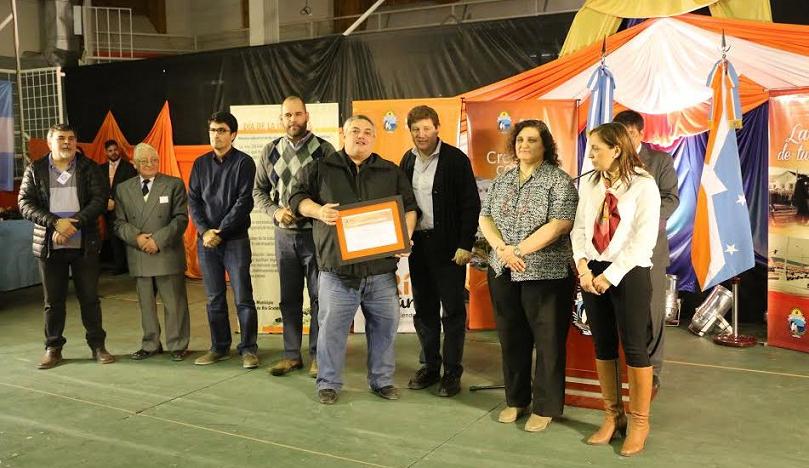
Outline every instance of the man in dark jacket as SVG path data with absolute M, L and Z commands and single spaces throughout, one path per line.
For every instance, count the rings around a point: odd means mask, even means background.
M 372 391 L 380 397 L 390 400 L 399 399 L 398 389 L 392 384 L 395 365 L 394 345 L 400 316 L 396 271 L 398 259 L 393 256 L 349 263 L 342 260 L 335 224 L 338 217 L 337 206 L 401 195 L 409 238 L 415 226 L 417 205 L 411 187 L 404 174 L 397 166 L 372 151 L 376 133 L 373 124 L 367 116 L 357 115 L 349 118 L 344 125 L 345 148 L 303 168 L 299 174 L 290 195 L 289 206 L 294 214 L 313 218 L 313 234 L 319 271 L 319 331 L 317 345 L 317 359 L 318 365 L 317 386 L 320 403 L 333 405 L 342 386 L 342 371 L 344 366 L 348 331 L 359 306 L 366 319 L 366 337 L 368 344 L 368 382 Z
M 435 110 L 427 106 L 416 106 L 409 113 L 406 120 L 415 146 L 403 155 L 400 165 L 411 182 L 419 207 L 419 218 L 413 238 L 413 251 L 409 259 L 409 263 L 415 310 L 414 323 L 422 348 L 420 356 L 421 367 L 407 384 L 410 389 L 422 389 L 440 381 L 438 396 L 451 397 L 459 392 L 466 323 L 466 313 L 464 293 L 466 266 L 470 259 L 481 205 L 476 184 L 469 159 L 461 150 L 439 139 L 439 117 Z M 442 323 L 444 332 L 443 361 L 441 350 L 441 337 Z M 442 360 L 445 373 L 441 377 Z
M 651 309 L 651 334 L 648 349 L 651 363 L 654 368 L 653 375 L 653 398 L 660 388 L 664 354 L 666 269 L 670 263 L 670 255 L 666 229 L 666 222 L 679 205 L 678 180 L 671 156 L 667 153 L 652 149 L 649 145 L 642 142 L 644 126 L 644 120 L 641 114 L 631 110 L 626 110 L 617 114 L 612 120 L 625 126 L 640 158 L 646 169 L 654 178 L 659 190 L 661 200 L 659 225 L 657 242 L 653 251 L 652 261 L 653 265 L 650 272 L 652 288 Z
M 108 176 L 109 184 L 109 192 L 105 215 L 107 234 L 107 242 L 112 260 L 114 274 L 124 274 L 127 270 L 126 248 L 124 242 L 113 233 L 113 228 L 115 220 L 115 193 L 119 184 L 138 175 L 133 165 L 124 157 L 118 144 L 115 140 L 109 140 L 104 143 L 105 151 L 108 161 L 101 165 L 102 173 Z
M 71 271 L 80 305 L 82 320 L 86 330 L 86 338 L 94 359 L 103 364 L 112 363 L 114 359 L 105 348 L 106 333 L 102 327 L 101 307 L 97 292 L 100 244 L 97 226 L 98 216 L 104 212 L 107 198 L 107 185 L 97 163 L 77 153 L 76 132 L 68 125 L 58 124 L 49 128 L 48 137 L 49 155 L 29 165 L 24 174 L 18 198 L 20 211 L 24 218 L 34 223 L 33 252 L 38 261 L 43 284 L 45 311 L 46 352 L 39 364 L 39 369 L 50 369 L 62 360 L 61 350 L 66 341 L 63 336 L 66 312 L 65 303 Z

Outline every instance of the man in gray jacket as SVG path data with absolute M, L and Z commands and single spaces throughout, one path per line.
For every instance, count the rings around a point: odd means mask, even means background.
M 647 170 L 654 178 L 659 190 L 661 199 L 660 218 L 657 242 L 653 252 L 651 274 L 652 291 L 651 308 L 651 339 L 648 347 L 651 363 L 654 368 L 653 387 L 653 398 L 660 387 L 660 375 L 662 370 L 664 341 L 665 315 L 666 268 L 670 263 L 670 254 L 666 231 L 666 222 L 679 205 L 678 180 L 671 156 L 664 152 L 652 149 L 649 145 L 642 142 L 644 125 L 643 117 L 635 111 L 627 110 L 616 115 L 613 121 L 625 125 L 639 155 Z
M 173 361 L 181 361 L 186 355 L 190 335 L 189 314 L 184 274 L 186 263 L 183 235 L 188 224 L 187 197 L 184 185 L 181 179 L 158 172 L 159 158 L 157 151 L 150 145 L 142 143 L 135 147 L 133 161 L 139 175 L 120 184 L 115 195 L 115 219 L 114 228 L 116 235 L 126 243 L 129 272 L 135 278 L 142 321 L 143 336 L 141 349 L 130 355 L 132 359 L 141 360 L 162 352 L 160 324 L 157 316 L 156 293 L 160 296 L 164 306 L 167 348 Z

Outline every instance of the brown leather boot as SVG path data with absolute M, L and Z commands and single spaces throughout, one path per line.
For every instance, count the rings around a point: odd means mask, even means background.
M 640 368 L 628 367 L 630 400 L 629 405 L 631 417 L 628 428 L 628 434 L 625 440 L 620 454 L 627 457 L 636 455 L 643 451 L 646 440 L 650 431 L 649 420 L 652 390 L 653 372 L 653 366 Z
M 107 351 L 104 346 L 99 347 L 95 349 L 94 348 L 92 356 L 94 360 L 101 364 L 107 364 L 115 362 L 115 357 Z
M 41 359 L 38 365 L 38 369 L 43 369 L 43 370 L 52 368 L 59 364 L 62 360 L 61 348 L 47 347 L 45 353 Z
M 600 360 L 596 359 L 596 367 L 601 388 L 604 407 L 604 418 L 601 426 L 586 442 L 591 445 L 607 445 L 618 431 L 624 436 L 626 433 L 627 419 L 624 410 L 620 389 L 620 374 L 618 368 L 619 363 L 618 360 Z

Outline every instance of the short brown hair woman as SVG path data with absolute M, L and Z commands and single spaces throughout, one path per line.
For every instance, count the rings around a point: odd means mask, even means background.
M 511 423 L 531 408 L 531 415 L 525 425 L 525 431 L 536 432 L 546 429 L 553 418 L 561 416 L 564 408 L 564 382 L 566 338 L 572 309 L 574 282 L 569 266 L 571 248 L 568 233 L 572 227 L 578 196 L 569 176 L 560 168 L 554 140 L 546 124 L 537 120 L 527 120 L 516 124 L 510 134 L 508 148 L 518 164 L 500 175 L 493 181 L 481 210 L 480 225 L 483 234 L 493 249 L 489 261 L 488 280 L 501 347 L 507 407 L 499 414 L 499 422 Z M 536 347 L 537 364 L 532 372 L 532 354 Z

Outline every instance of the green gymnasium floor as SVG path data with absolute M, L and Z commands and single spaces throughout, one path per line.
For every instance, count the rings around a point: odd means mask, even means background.
M 260 369 L 244 371 L 236 358 L 203 368 L 193 365 L 193 359 L 209 345 L 202 284 L 189 280 L 188 290 L 192 311 L 192 349 L 198 351 L 182 363 L 171 362 L 166 354 L 136 363 L 126 356 L 139 348 L 140 322 L 131 278 L 103 276 L 100 286 L 108 349 L 120 359 L 117 364 L 102 366 L 90 361 L 75 300 L 70 301 L 64 364 L 46 372 L 35 368 L 43 350 L 40 287 L 0 294 L 0 467 L 251 467 L 354 466 L 481 467 L 518 466 L 809 467 L 809 355 L 763 346 L 745 350 L 722 348 L 680 329 L 669 329 L 664 387 L 652 407 L 652 431 L 645 454 L 631 459 L 619 457 L 620 441 L 609 447 L 588 447 L 583 439 L 600 424 L 600 412 L 572 407 L 544 433 L 526 434 L 519 424 L 501 425 L 495 419 L 503 404 L 502 391 L 467 392 L 468 384 L 500 382 L 499 348 L 494 332 L 468 333 L 465 362 L 464 391 L 452 400 L 435 397 L 428 391 L 402 390 L 402 400 L 389 402 L 372 395 L 365 386 L 365 347 L 363 335 L 350 337 L 345 388 L 336 406 L 319 405 L 312 380 L 303 371 L 281 378 L 269 376 L 266 366 L 281 355 L 281 336 L 260 336 Z M 414 335 L 400 335 L 397 342 L 397 385 L 404 387 L 417 366 L 418 344 Z

